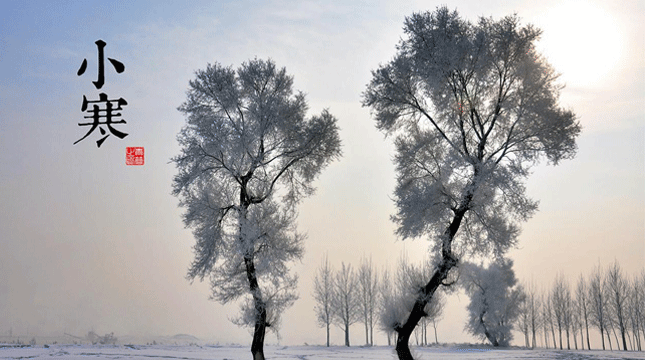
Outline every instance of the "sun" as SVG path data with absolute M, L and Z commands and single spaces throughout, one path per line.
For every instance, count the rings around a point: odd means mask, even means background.
M 590 1 L 567 1 L 552 7 L 547 12 L 542 25 L 543 34 L 539 46 L 549 62 L 561 76 L 560 80 L 565 83 L 567 87 L 578 88 L 594 88 L 603 86 L 606 82 L 611 80 L 612 74 L 618 66 L 622 56 L 623 46 L 623 36 L 619 22 L 606 10 Z

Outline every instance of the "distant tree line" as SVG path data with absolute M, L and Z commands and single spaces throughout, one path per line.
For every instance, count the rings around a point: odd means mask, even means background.
M 374 345 L 373 333 L 376 324 L 387 336 L 389 346 L 395 339 L 395 329 L 402 324 L 410 313 L 414 304 L 412 295 L 421 287 L 429 271 L 430 261 L 418 266 L 409 263 L 406 257 L 401 257 L 394 272 L 386 268 L 380 272 L 374 267 L 371 260 L 363 259 L 356 271 L 351 264 L 342 263 L 341 268 L 337 270 L 330 265 L 326 255 L 315 275 L 313 296 L 316 304 L 314 308 L 319 326 L 326 328 L 326 345 L 330 347 L 330 329 L 333 324 L 344 330 L 345 346 L 350 346 L 350 325 L 361 322 L 365 328 L 365 345 Z M 428 345 L 428 325 L 433 325 L 435 342 L 438 342 L 436 323 L 441 317 L 446 300 L 442 292 L 426 305 L 426 314 L 413 334 L 418 345 Z
M 513 329 L 521 331 L 527 348 L 591 349 L 590 331 L 597 330 L 600 334 L 602 349 L 643 351 L 642 343 L 645 337 L 645 269 L 629 277 L 622 270 L 617 261 L 605 269 L 599 265 L 586 278 L 581 274 L 574 286 L 561 274 L 556 277 L 549 289 L 538 291 L 533 282 L 519 284 L 512 269 L 513 263 L 510 259 L 498 259 L 487 266 L 465 263 L 460 266 L 459 285 L 470 297 L 465 331 L 488 341 L 492 346 L 510 346 Z M 396 338 L 396 329 L 409 315 L 414 304 L 411 295 L 418 291 L 433 264 L 430 260 L 419 266 L 410 263 L 405 256 L 401 257 L 394 271 L 387 268 L 377 271 L 370 260 L 363 259 L 357 271 L 349 264 L 342 263 L 340 270 L 333 269 L 325 255 L 314 279 L 315 310 L 319 326 L 327 329 L 326 345 L 330 345 L 330 329 L 333 324 L 344 330 L 345 346 L 350 346 L 349 330 L 351 325 L 361 322 L 365 327 L 365 345 L 374 345 L 373 334 L 375 324 L 387 336 L 389 346 Z M 441 291 L 424 309 L 426 315 L 412 335 L 418 345 L 428 345 L 428 324 L 434 328 L 434 342 L 438 343 L 436 322 L 441 319 L 445 303 L 445 294 Z
M 586 277 L 581 274 L 574 287 L 562 274 L 557 276 L 550 289 L 539 292 L 532 283 L 525 286 L 526 291 L 519 320 L 519 329 L 523 333 L 525 347 L 537 348 L 539 339 L 543 339 L 542 345 L 547 348 L 572 349 L 591 349 L 590 330 L 596 329 L 600 334 L 602 350 L 609 349 L 643 351 L 642 342 L 645 338 L 645 268 L 638 274 L 626 276 L 617 261 L 605 268 L 599 265 Z

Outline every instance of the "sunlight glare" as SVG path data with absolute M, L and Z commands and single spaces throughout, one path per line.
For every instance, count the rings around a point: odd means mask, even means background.
M 609 81 L 612 73 L 617 67 L 622 55 L 623 37 L 618 23 L 608 11 L 589 1 L 567 1 L 551 8 L 546 15 L 546 21 L 542 26 L 543 34 L 539 46 L 557 72 L 562 74 L 560 80 L 570 87 L 598 87 Z

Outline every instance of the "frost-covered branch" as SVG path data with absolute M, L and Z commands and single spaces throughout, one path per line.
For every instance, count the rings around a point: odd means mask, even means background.
M 192 230 L 196 241 L 194 248 L 195 258 L 188 273 L 188 279 L 209 277 L 211 284 L 212 299 L 225 303 L 243 298 L 242 315 L 234 322 L 255 327 L 251 350 L 255 359 L 264 359 L 263 346 L 266 326 L 277 330 L 280 314 L 295 301 L 297 276 L 290 276 L 287 264 L 302 257 L 304 236 L 296 231 L 296 204 L 304 197 L 313 193 L 313 182 L 326 166 L 341 155 L 336 119 L 326 110 L 319 116 L 306 117 L 307 105 L 303 94 L 292 90 L 293 78 L 271 61 L 253 59 L 236 70 L 216 63 L 196 72 L 195 80 L 190 81 L 186 101 L 178 108 L 186 117 L 186 123 L 177 138 L 182 152 L 172 160 L 179 170 L 173 181 L 173 193 L 185 210 L 183 221 Z

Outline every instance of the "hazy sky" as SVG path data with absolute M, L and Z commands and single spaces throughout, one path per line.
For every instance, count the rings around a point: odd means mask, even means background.
M 282 344 L 324 343 L 324 330 L 316 327 L 311 293 L 313 275 L 326 251 L 335 267 L 343 261 L 358 265 L 362 256 L 372 257 L 377 266 L 394 265 L 404 250 L 414 261 L 423 258 L 428 241 L 397 241 L 389 216 L 395 211 L 390 197 L 394 189 L 393 146 L 375 128 L 368 109 L 360 107 L 361 94 L 377 66 L 393 58 L 405 17 L 416 11 L 433 10 L 443 2 L 269 1 L 260 5 L 249 1 L 138 1 L 134 2 L 42 1 L 2 1 L 0 7 L 0 334 L 84 334 L 92 328 L 99 333 L 172 335 L 183 332 L 220 342 L 250 343 L 251 335 L 227 320 L 239 310 L 236 304 L 222 306 L 209 300 L 208 284 L 185 280 L 194 241 L 189 230 L 184 230 L 176 198 L 170 195 L 174 167 L 168 160 L 180 151 L 175 138 L 185 120 L 178 110 L 194 72 L 213 62 L 236 67 L 250 58 L 271 58 L 295 77 L 294 87 L 306 93 L 312 115 L 326 108 L 339 119 L 344 156 L 326 169 L 316 183 L 317 193 L 300 205 L 299 230 L 308 234 L 305 258 L 293 268 L 300 277 L 300 299 L 283 315 Z M 473 21 L 480 15 L 498 17 L 517 12 L 524 23 L 533 23 L 544 31 L 539 47 L 563 77 L 562 105 L 574 110 L 583 126 L 577 157 L 558 166 L 537 166 L 527 185 L 529 194 L 540 201 L 540 211 L 524 225 L 518 248 L 511 252 L 518 277 L 547 288 L 559 272 L 571 279 L 617 260 L 629 276 L 641 270 L 645 261 L 645 47 L 645 4 L 641 1 L 457 1 L 446 4 Z M 123 141 L 112 135 L 97 149 L 98 130 L 76 145 L 71 145 L 89 130 L 80 126 L 82 97 L 95 98 L 100 91 L 129 102 L 121 112 L 127 124 L 114 127 L 129 134 Z M 451 296 L 446 317 L 438 325 L 440 341 L 473 341 L 463 330 L 467 296 Z M 97 78 L 97 39 L 106 41 L 105 56 L 121 61 L 126 71 L 118 75 L 106 60 L 104 87 L 99 91 L 90 83 Z M 126 146 L 145 147 L 145 166 L 125 166 Z M 362 326 L 352 327 L 353 344 L 363 343 Z M 332 330 L 332 342 L 342 344 L 342 330 Z M 84 58 L 89 62 L 83 76 L 75 75 Z M 386 342 L 379 333 L 377 344 Z

